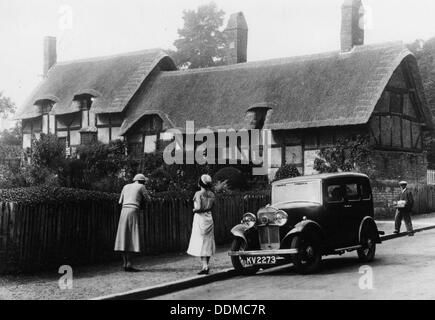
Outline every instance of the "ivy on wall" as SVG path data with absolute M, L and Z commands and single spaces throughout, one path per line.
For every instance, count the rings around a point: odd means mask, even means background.
M 357 136 L 338 139 L 334 145 L 320 149 L 318 156 L 314 161 L 314 169 L 321 173 L 325 173 L 348 172 L 355 171 L 367 174 L 368 176 L 372 176 L 374 172 L 374 167 L 370 156 L 371 152 L 369 136 L 363 135 L 357 135 Z

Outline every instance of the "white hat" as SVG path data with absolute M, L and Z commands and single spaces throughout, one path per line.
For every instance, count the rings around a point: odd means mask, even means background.
M 200 177 L 199 185 L 205 188 L 210 188 L 212 184 L 212 178 L 207 174 L 205 174 Z
M 405 181 L 401 181 L 400 180 L 399 185 L 406 185 L 409 184 Z
M 211 184 L 212 183 L 212 179 L 211 176 L 207 175 L 209 174 L 205 174 L 201 176 L 201 181 L 202 179 L 203 183 L 207 184 Z
M 142 174 L 136 174 L 133 180 L 134 181 L 146 181 L 146 177 Z

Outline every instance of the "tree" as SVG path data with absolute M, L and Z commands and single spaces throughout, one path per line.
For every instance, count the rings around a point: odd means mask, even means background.
M 426 96 L 429 106 L 432 110 L 433 115 L 435 115 L 435 37 L 425 41 L 421 40 L 417 40 L 413 43 L 408 45 L 408 48 L 413 52 L 416 57 L 420 71 Z
M 223 64 L 226 44 L 224 34 L 219 30 L 222 26 L 225 13 L 217 8 L 216 4 L 212 3 L 199 6 L 197 10 L 188 10 L 183 12 L 184 25 L 182 29 L 178 29 L 179 39 L 174 42 L 174 45 L 178 50 L 172 54 L 177 64 L 180 68 L 187 68 L 191 69 L 209 67 Z
M 17 121 L 15 125 L 16 126 L 11 129 L 6 129 L 2 131 L 4 132 L 0 132 L 0 145 L 16 146 L 20 146 L 22 142 L 22 138 L 21 123 L 20 121 Z
M 9 97 L 3 96 L 3 94 L 4 93 L 0 92 L 0 118 L 5 119 L 6 119 L 11 115 L 15 113 L 15 105 L 11 100 Z
M 409 50 L 413 52 L 416 57 L 418 63 L 427 101 L 433 117 L 435 117 L 435 37 L 425 41 L 421 40 L 417 40 L 413 43 L 408 45 Z M 433 133 L 424 137 L 424 147 L 427 151 L 428 167 L 432 169 L 435 168 L 435 134 Z

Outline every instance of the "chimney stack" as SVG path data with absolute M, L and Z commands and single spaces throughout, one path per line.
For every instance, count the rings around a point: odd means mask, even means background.
M 242 63 L 247 61 L 247 52 L 248 30 L 247 24 L 244 16 L 242 12 L 238 12 L 231 15 L 228 22 L 227 26 L 224 32 L 227 40 L 227 45 L 228 45 L 226 58 L 227 60 L 227 64 L 233 64 Z
M 346 0 L 342 6 L 342 13 L 341 36 L 341 51 L 346 52 L 351 51 L 355 46 L 364 44 L 364 7 L 361 0 Z
M 43 42 L 43 77 L 47 77 L 48 72 L 53 65 L 57 62 L 56 37 L 49 36 L 45 36 Z

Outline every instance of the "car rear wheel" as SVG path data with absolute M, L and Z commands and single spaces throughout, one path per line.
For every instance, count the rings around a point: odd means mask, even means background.
M 246 260 L 239 256 L 231 256 L 231 261 L 233 266 L 236 271 L 246 274 L 254 274 L 259 270 L 259 266 L 249 266 L 246 264 Z M 231 247 L 231 251 L 244 251 L 247 249 L 247 245 L 245 241 L 238 237 L 234 238 Z
M 361 237 L 360 244 L 362 248 L 357 250 L 358 256 L 361 262 L 370 262 L 374 260 L 376 251 L 376 241 L 373 228 L 365 228 L 362 233 Z
M 308 274 L 313 273 L 318 270 L 321 260 L 320 244 L 319 237 L 313 233 L 309 233 L 305 234 L 301 234 L 296 236 L 292 239 L 291 246 L 292 249 L 297 249 L 299 253 L 292 254 L 291 258 L 295 268 L 298 273 L 304 274 Z

